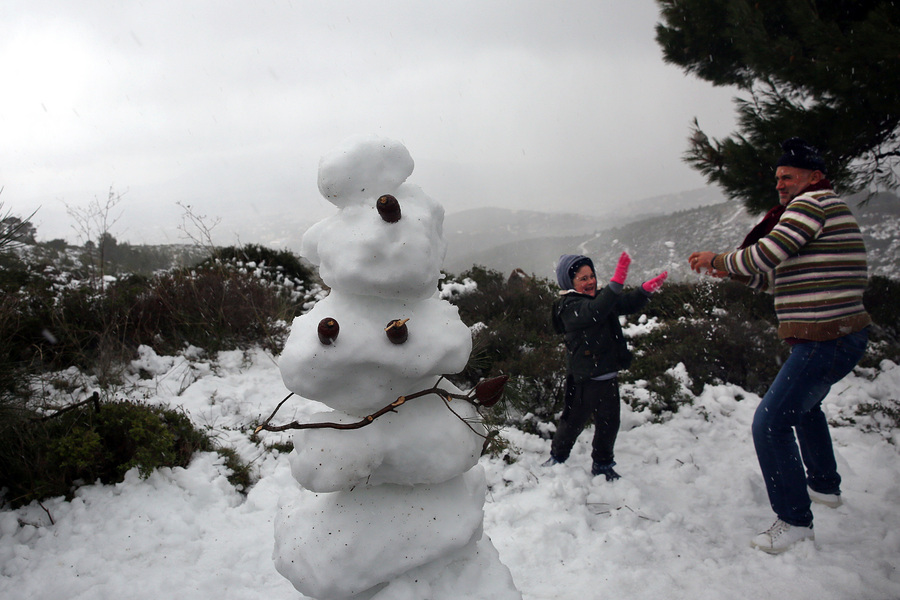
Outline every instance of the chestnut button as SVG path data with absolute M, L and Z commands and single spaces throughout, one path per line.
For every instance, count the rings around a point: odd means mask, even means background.
M 395 319 L 388 323 L 385 329 L 385 333 L 390 341 L 395 344 L 401 344 L 407 341 L 408 337 L 408 328 L 406 324 L 409 319 L 405 319 L 399 320 Z
M 333 343 L 338 336 L 340 328 L 338 322 L 333 318 L 328 317 L 321 320 L 318 325 L 317 331 L 320 342 L 325 345 L 329 345 Z

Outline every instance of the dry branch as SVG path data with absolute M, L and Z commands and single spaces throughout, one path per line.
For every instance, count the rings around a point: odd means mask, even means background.
M 439 378 L 433 387 L 404 396 L 400 396 L 393 402 L 356 422 L 348 423 L 323 422 L 303 423 L 296 421 L 282 425 L 269 425 L 272 419 L 282 406 L 294 393 L 288 394 L 276 407 L 269 417 L 255 429 L 254 434 L 262 430 L 276 432 L 292 429 L 305 429 L 328 428 L 345 430 L 358 429 L 370 424 L 376 419 L 390 412 L 396 412 L 397 408 L 410 400 L 431 394 L 439 396 L 449 408 L 450 401 L 454 399 L 464 400 L 478 407 L 491 405 L 499 399 L 508 376 L 503 375 L 492 379 L 480 381 L 468 394 L 456 394 L 439 387 L 443 376 Z M 451 409 L 462 421 L 474 431 L 470 424 Z M 490 390 L 486 397 L 484 390 Z

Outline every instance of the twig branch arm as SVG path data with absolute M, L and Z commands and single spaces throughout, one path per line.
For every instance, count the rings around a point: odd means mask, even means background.
M 265 423 L 257 428 L 256 432 L 263 430 L 276 432 L 292 429 L 306 429 L 329 428 L 345 430 L 358 429 L 369 424 L 379 417 L 393 410 L 405 403 L 408 398 L 401 396 L 395 401 L 372 414 L 368 415 L 361 420 L 353 423 L 318 422 L 310 423 L 300 423 L 296 421 L 283 425 L 276 426 Z
M 377 418 L 395 410 L 409 400 L 432 394 L 438 395 L 448 406 L 451 399 L 464 400 L 476 406 L 492 406 L 502 395 L 508 376 L 504 375 L 481 382 L 467 394 L 455 394 L 438 387 L 444 376 L 440 377 L 433 387 L 404 396 L 400 396 L 393 402 L 357 422 L 349 423 L 320 422 L 308 423 L 302 423 L 295 421 L 282 425 L 268 425 L 271 420 L 281 407 L 293 394 L 290 394 L 282 400 L 272 413 L 253 433 L 257 433 L 262 430 L 277 432 L 293 429 L 306 429 L 329 428 L 344 430 L 358 429 L 370 424 Z

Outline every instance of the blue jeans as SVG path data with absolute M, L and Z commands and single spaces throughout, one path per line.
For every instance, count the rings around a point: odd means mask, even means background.
M 813 520 L 807 486 L 820 493 L 839 494 L 841 480 L 837 470 L 829 429 L 820 405 L 832 386 L 848 374 L 863 356 L 868 342 L 868 328 L 858 332 L 825 342 L 806 342 L 795 345 L 786 361 L 756 410 L 752 426 L 754 444 L 772 508 L 781 520 L 793 526 L 810 526 Z

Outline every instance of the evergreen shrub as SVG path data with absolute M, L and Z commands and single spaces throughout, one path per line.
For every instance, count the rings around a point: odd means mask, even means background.
M 476 266 L 449 281 L 470 279 L 477 284 L 477 290 L 450 298 L 458 308 L 462 321 L 474 329 L 472 354 L 464 371 L 451 379 L 460 387 L 471 388 L 481 379 L 503 374 L 510 376 L 504 397 L 504 402 L 485 412 L 489 424 L 514 424 L 528 430 L 540 423 L 551 420 L 562 407 L 565 373 L 565 353 L 558 336 L 552 331 L 549 308 L 556 296 L 556 287 L 546 281 L 517 272 L 506 278 L 500 272 L 480 266 Z
M 874 326 L 870 329 L 870 344 L 866 355 L 861 362 L 862 367 L 878 367 L 884 359 L 900 364 L 900 300 L 900 281 L 878 276 L 870 278 L 864 297 L 864 303 L 874 322 Z
M 130 401 L 100 402 L 96 395 L 94 400 L 76 404 L 47 415 L 26 409 L 23 404 L 7 403 L 0 407 L 3 419 L 0 428 L 0 489 L 4 490 L 3 501 L 13 507 L 55 496 L 71 497 L 78 486 L 98 482 L 109 484 L 120 483 L 130 469 L 136 468 L 142 478 L 146 478 L 156 469 L 164 467 L 186 467 L 195 451 L 219 451 L 232 473 L 230 480 L 240 488 L 249 485 L 249 467 L 232 451 L 225 449 L 218 450 L 206 432 L 196 428 L 182 411 Z
M 190 344 L 213 353 L 260 343 L 275 354 L 281 351 L 287 332 L 287 322 L 308 307 L 316 283 L 309 271 L 292 253 L 251 246 L 243 257 L 269 263 L 268 268 L 249 270 L 231 262 L 211 261 L 195 269 L 177 269 L 150 275 L 123 275 L 101 286 L 74 278 L 72 272 L 61 274 L 43 265 L 32 265 L 8 260 L 0 270 L 0 358 L 5 359 L 0 370 L 0 390 L 12 388 L 23 369 L 30 374 L 73 367 L 99 375 L 101 386 L 117 382 L 117 366 L 131 359 L 138 345 L 147 344 L 162 353 L 177 353 Z
M 181 270 L 156 276 L 147 290 L 137 298 L 123 320 L 128 323 L 133 347 L 142 344 L 150 345 L 162 353 L 176 353 L 189 344 L 214 353 L 260 342 L 274 353 L 281 350 L 284 327 L 277 324 L 291 317 L 293 312 L 287 301 L 253 275 L 225 268 L 205 268 L 194 271 Z
M 754 393 L 761 394 L 767 389 L 789 352 L 789 347 L 778 340 L 774 326 L 767 321 L 749 319 L 736 305 L 720 315 L 690 319 L 683 318 L 665 322 L 659 327 L 644 335 L 631 338 L 630 343 L 636 356 L 631 368 L 622 374 L 623 381 L 652 380 L 680 363 L 684 365 L 690 378 L 689 390 L 698 395 L 706 384 L 732 383 Z M 663 405 L 676 404 L 671 400 L 661 398 Z

